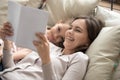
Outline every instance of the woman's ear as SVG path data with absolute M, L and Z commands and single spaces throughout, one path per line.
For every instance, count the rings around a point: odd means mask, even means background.
M 88 43 L 87 43 L 80 48 L 85 49 L 87 49 L 88 48 L 90 44 Z

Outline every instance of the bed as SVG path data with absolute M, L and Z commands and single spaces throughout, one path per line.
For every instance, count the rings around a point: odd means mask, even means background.
M 103 7 L 98 5 L 98 3 L 102 0 L 47 0 L 46 4 L 43 9 L 48 11 L 49 12 L 49 16 L 48 25 L 52 26 L 53 25 L 59 20 L 62 19 L 67 19 L 72 17 L 83 16 L 87 16 L 91 15 L 101 19 L 104 21 L 105 21 L 105 27 L 103 28 L 98 36 L 88 49 L 86 52 L 90 59 L 88 67 L 84 80 L 120 80 L 120 42 L 120 13 L 115 12 L 107 9 Z M 0 25 L 2 25 L 2 23 L 6 21 L 7 4 L 5 5 L 1 6 L 0 7 L 0 8 L 4 10 L 1 11 L 0 9 L 0 14 L 1 18 L 0 21 Z M 21 4 L 37 8 L 38 7 L 39 7 L 41 0 L 27 0 L 27 2 L 24 2 Z M 8 3 L 6 2 L 8 1 L 4 0 L 3 3 Z

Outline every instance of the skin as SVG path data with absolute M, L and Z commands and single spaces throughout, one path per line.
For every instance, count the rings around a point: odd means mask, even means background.
M 73 53 L 78 49 L 76 48 L 81 46 L 82 47 L 87 47 L 89 45 L 89 41 L 87 29 L 85 22 L 85 20 L 83 19 L 78 19 L 74 21 L 71 25 L 72 28 L 71 29 L 66 31 L 64 45 L 65 49 L 63 50 L 64 54 L 71 54 Z
M 49 30 L 47 30 L 47 37 L 49 41 L 56 45 L 58 45 L 56 44 L 62 41 L 64 41 L 65 34 L 66 30 L 67 30 L 71 27 L 67 24 L 63 23 L 58 23 Z
M 84 19 L 80 19 L 73 21 L 73 23 L 71 24 L 72 28 L 71 29 L 66 31 L 65 35 L 65 39 L 64 44 L 65 48 L 63 50 L 63 55 L 73 54 L 75 52 L 79 45 L 80 46 L 87 46 L 89 43 L 88 33 L 87 33 L 85 21 Z M 49 45 L 48 40 L 46 36 L 47 35 L 43 35 L 40 33 L 36 33 L 36 37 L 39 39 L 33 41 L 33 43 L 37 49 L 38 53 L 41 58 L 43 66 L 45 64 L 47 64 L 51 61 L 50 56 Z M 47 50 L 44 50 L 45 49 Z
M 18 61 L 24 57 L 31 52 L 31 50 L 24 48 L 20 49 L 22 48 L 17 48 L 16 52 L 15 50 L 14 52 L 14 47 L 12 42 L 10 41 L 6 43 L 9 43 L 10 47 L 12 47 L 12 50 L 14 54 L 13 56 L 15 61 Z M 10 24 L 8 22 L 3 25 L 3 28 L 0 29 L 0 37 L 4 40 L 4 44 L 6 40 L 5 39 L 6 36 L 12 36 L 13 35 L 13 31 Z M 6 45 L 4 45 L 4 49 L 6 49 Z M 0 56 L 2 56 L 2 53 L 0 53 Z M 24 52 L 24 53 L 23 54 L 23 52 Z
M 58 43 L 63 41 L 64 39 L 66 30 L 67 30 L 71 27 L 69 25 L 65 23 L 60 22 L 56 24 L 55 23 L 55 27 L 54 25 L 50 30 L 47 30 L 46 36 L 50 42 L 51 42 L 56 45 L 58 45 Z M 18 46 L 16 51 L 14 51 L 13 57 L 15 61 L 18 61 L 25 57 L 25 56 L 31 52 L 31 50 L 24 48 L 20 48 Z M 12 36 L 13 34 L 13 30 L 10 24 L 11 23 L 6 22 L 8 23 L 5 23 L 3 27 L 0 31 L 0 35 L 3 40 L 4 40 L 6 36 Z M 2 53 L 0 53 L 0 56 L 2 56 Z M 11 46 L 12 47 L 13 47 L 12 43 Z
M 55 44 L 55 45 L 60 42 L 64 40 L 66 29 L 67 31 L 70 27 L 68 23 L 64 23 L 60 22 L 58 23 L 56 23 L 51 29 L 47 30 L 46 34 L 49 41 Z M 5 36 L 12 36 L 13 34 L 12 25 L 11 27 L 10 23 L 6 22 L 8 23 L 5 23 L 3 27 L 4 27 L 4 28 L 0 30 L 0 37 L 1 35 L 3 40 Z M 3 33 L 4 33 L 4 34 L 3 35 Z

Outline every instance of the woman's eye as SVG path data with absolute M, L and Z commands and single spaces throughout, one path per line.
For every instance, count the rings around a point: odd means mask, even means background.
M 81 32 L 81 30 L 77 29 L 74 30 L 77 32 Z

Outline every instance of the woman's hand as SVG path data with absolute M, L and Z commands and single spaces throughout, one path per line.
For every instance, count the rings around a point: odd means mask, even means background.
M 13 36 L 13 30 L 11 24 L 9 22 L 5 22 L 7 23 L 4 23 L 2 28 L 0 30 L 0 36 L 3 40 L 7 37 L 5 36 Z
M 42 63 L 42 64 L 46 64 L 50 62 L 50 56 L 49 51 L 50 53 L 49 48 L 49 43 L 47 37 L 41 33 L 36 33 L 36 35 L 38 39 L 39 40 L 34 40 L 33 43 L 35 46 L 37 50 L 40 57 L 41 57 Z

